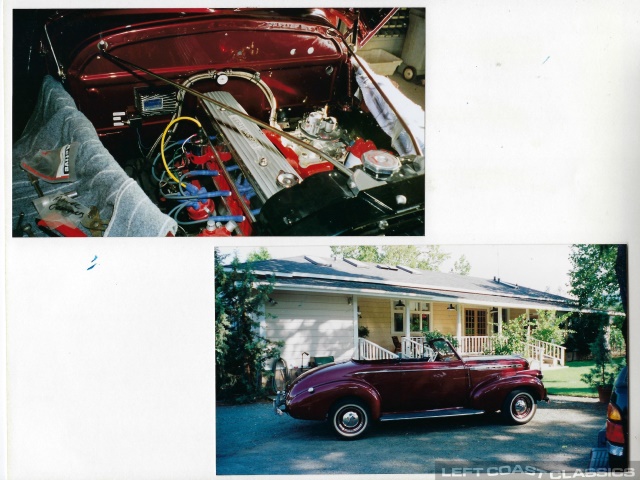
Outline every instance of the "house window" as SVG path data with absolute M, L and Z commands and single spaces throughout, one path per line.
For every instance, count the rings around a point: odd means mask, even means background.
M 483 336 L 487 335 L 487 310 L 465 309 L 465 336 Z
M 400 333 L 404 332 L 404 316 L 405 308 L 404 304 L 397 304 L 401 302 L 393 302 L 393 333 Z
M 426 330 L 430 330 L 430 312 L 431 306 L 429 302 L 411 302 L 410 319 L 410 332 L 421 332 Z

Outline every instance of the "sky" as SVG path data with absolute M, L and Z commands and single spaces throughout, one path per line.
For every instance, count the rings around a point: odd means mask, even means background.
M 495 276 L 504 281 L 559 295 L 568 296 L 569 271 L 571 267 L 569 259 L 570 245 L 441 245 L 441 250 L 452 255 L 439 269 L 443 272 L 450 272 L 455 262 L 463 254 L 472 267 L 469 275 L 489 279 Z M 330 256 L 331 252 L 329 245 L 270 245 L 266 247 L 273 258 L 285 258 L 304 255 Z M 245 259 L 247 254 L 260 248 L 255 246 L 252 247 L 220 247 L 222 254 L 237 254 L 241 260 Z

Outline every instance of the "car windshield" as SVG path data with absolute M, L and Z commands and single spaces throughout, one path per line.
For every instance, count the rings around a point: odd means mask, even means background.
M 438 339 L 429 343 L 437 355 L 436 360 L 451 361 L 455 360 L 458 358 L 455 351 L 448 342 L 442 339 Z

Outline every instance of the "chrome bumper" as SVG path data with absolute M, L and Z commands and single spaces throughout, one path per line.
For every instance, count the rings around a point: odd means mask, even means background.
M 274 413 L 279 416 L 282 416 L 286 410 L 285 399 L 285 394 L 284 392 L 278 391 L 276 395 L 276 397 L 273 401 L 273 403 Z
M 624 446 L 615 445 L 607 441 L 607 445 L 609 454 L 614 456 L 621 457 L 624 455 Z

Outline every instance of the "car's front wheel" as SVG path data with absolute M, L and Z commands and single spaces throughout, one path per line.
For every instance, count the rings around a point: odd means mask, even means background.
M 507 397 L 504 402 L 503 407 L 501 412 L 506 421 L 512 424 L 526 424 L 532 419 L 535 414 L 537 409 L 537 405 L 535 400 L 529 392 L 522 390 L 513 390 Z
M 329 418 L 334 431 L 342 438 L 347 439 L 354 439 L 365 434 L 370 424 L 370 416 L 368 408 L 362 401 L 354 399 L 344 399 L 336 403 L 331 410 Z

